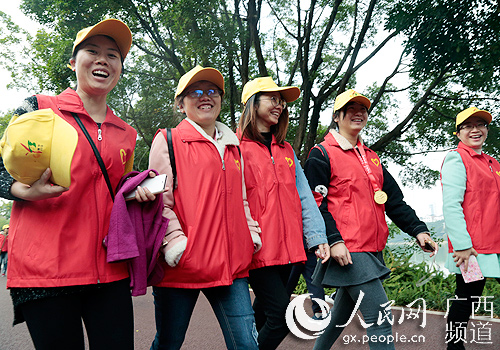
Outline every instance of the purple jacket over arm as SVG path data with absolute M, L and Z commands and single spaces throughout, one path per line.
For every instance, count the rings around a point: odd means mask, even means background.
M 120 183 L 118 192 L 112 209 L 109 230 L 105 242 L 107 246 L 107 259 L 108 263 L 125 260 L 129 260 L 128 263 L 131 281 L 132 295 L 137 296 L 146 294 L 147 287 L 155 284 L 162 280 L 164 275 L 163 270 L 158 260 L 159 253 L 169 220 L 162 216 L 163 204 L 163 195 L 157 195 L 155 201 L 139 203 L 135 200 L 125 201 L 125 194 L 137 188 L 143 180 L 147 178 L 150 171 L 158 172 L 154 170 L 148 170 L 140 173 L 136 171 L 126 174 Z

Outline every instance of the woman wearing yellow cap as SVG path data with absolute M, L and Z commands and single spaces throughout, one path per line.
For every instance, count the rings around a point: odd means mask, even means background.
M 392 327 L 389 321 L 390 313 L 384 305 L 388 300 L 381 281 L 390 274 L 390 270 L 385 266 L 382 252 L 386 244 L 389 232 L 385 219 L 385 213 L 401 229 L 412 236 L 417 238 L 417 242 L 424 251 L 432 251 L 424 246 L 427 243 L 437 250 L 437 246 L 431 239 L 426 226 L 416 215 L 413 209 L 404 202 L 402 192 L 393 178 L 381 163 L 377 154 L 364 145 L 360 133 L 368 122 L 369 99 L 353 90 L 349 90 L 338 95 L 335 100 L 333 121 L 337 124 L 338 132 L 332 129 L 321 143 L 312 149 L 305 165 L 305 172 L 326 224 L 332 259 L 323 265 L 318 264 L 314 277 L 314 282 L 329 287 L 336 287 L 337 291 L 330 321 L 324 332 L 316 341 L 314 349 L 330 349 L 356 311 L 356 304 L 363 316 L 363 325 L 367 330 L 370 349 L 394 349 L 394 343 L 387 343 L 387 337 L 392 334 Z
M 460 141 L 457 148 L 446 155 L 441 171 L 441 178 L 443 193 L 443 212 L 448 238 L 448 257 L 446 265 L 449 271 L 456 274 L 456 288 L 455 295 L 459 298 L 453 301 L 448 314 L 447 337 L 447 349 L 465 349 L 462 337 L 454 337 L 468 323 L 474 304 L 482 294 L 485 284 L 485 277 L 500 278 L 500 234 L 498 230 L 500 217 L 500 162 L 482 152 L 482 147 L 488 135 L 488 126 L 492 119 L 490 112 L 471 107 L 459 113 L 456 119 L 456 135 Z M 471 274 L 472 280 L 467 279 Z
M 83 320 L 91 349 L 133 349 L 133 314 L 127 264 L 123 262 L 107 263 L 103 239 L 107 235 L 111 211 L 113 204 L 112 195 L 122 176 L 132 170 L 136 131 L 113 113 L 106 103 L 107 96 L 117 83 L 123 68 L 122 63 L 131 46 L 132 38 L 129 28 L 119 20 L 109 19 L 80 31 L 75 39 L 70 66 L 76 75 L 77 85 L 75 90 L 69 88 L 57 96 L 35 95 L 25 100 L 22 106 L 15 111 L 17 115 L 44 110 L 56 114 L 60 122 L 70 126 L 75 136 L 67 136 L 75 145 L 71 163 L 63 177 L 71 181 L 63 186 L 51 183 L 51 170 L 61 164 L 54 164 L 45 170 L 39 179 L 29 184 L 13 180 L 2 166 L 0 191 L 4 196 L 15 200 L 12 208 L 8 278 L 7 285 L 11 292 L 15 310 L 15 323 L 26 321 L 36 349 L 84 349 Z M 51 149 L 33 142 L 27 133 L 24 142 L 27 157 L 35 159 Z M 99 152 L 110 179 L 108 184 L 83 129 L 86 130 Z M 141 191 L 137 199 L 144 200 L 155 197 Z
M 239 143 L 235 134 L 224 124 L 216 121 L 219 115 L 224 91 L 224 78 L 217 69 L 197 66 L 180 78 L 175 97 L 175 105 L 186 117 L 175 129 L 159 131 L 154 139 L 150 154 L 150 166 L 167 175 L 167 184 L 173 191 L 164 194 L 164 216 L 170 220 L 165 236 L 163 251 L 165 259 L 163 280 L 153 290 L 157 333 L 150 349 L 180 349 L 182 345 L 198 296 L 202 291 L 209 301 L 219 322 L 228 349 L 257 349 L 255 324 L 247 280 L 249 267 L 254 251 L 260 250 L 259 225 L 252 218 L 248 209 L 243 173 L 244 164 L 238 147 Z
M 250 209 L 253 217 L 259 222 L 261 229 L 262 248 L 252 259 L 249 281 L 256 297 L 254 303 L 255 316 L 259 338 L 259 349 L 276 349 L 289 332 L 285 319 L 285 314 L 290 298 L 286 287 L 293 264 L 306 262 L 304 241 L 307 248 L 313 251 L 325 261 L 329 258 L 329 252 L 325 232 L 325 227 L 310 191 L 302 169 L 290 144 L 285 141 L 289 119 L 287 103 L 296 100 L 301 93 L 298 87 L 279 87 L 271 77 L 261 77 L 248 82 L 243 88 L 242 101 L 244 108 L 239 124 L 239 131 L 242 154 L 245 160 L 245 178 Z

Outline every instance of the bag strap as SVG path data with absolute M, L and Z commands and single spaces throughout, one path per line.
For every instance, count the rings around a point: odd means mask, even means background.
M 172 135 L 171 128 L 167 128 L 166 131 L 166 136 L 168 146 L 169 154 L 173 176 L 173 183 L 174 189 L 175 189 L 177 185 L 176 181 L 177 173 L 176 166 L 175 157 L 172 139 Z
M 155 137 L 159 133 L 157 132 L 161 132 L 165 138 L 167 142 L 168 149 L 171 167 L 172 171 L 173 179 L 172 178 L 173 182 L 174 190 L 177 186 L 176 180 L 177 174 L 174 150 L 173 145 L 171 128 L 168 128 L 164 129 L 160 129 L 156 132 Z
M 317 144 L 317 146 L 321 151 L 323 154 L 325 158 L 327 163 L 330 164 L 330 162 L 328 154 L 326 150 L 323 145 L 319 144 Z
M 101 156 L 96 146 L 82 122 L 76 113 L 71 113 L 75 119 L 77 123 L 86 137 L 93 151 L 101 170 L 104 177 L 110 194 L 113 201 L 114 201 L 114 194 L 110 181 L 107 171 Z

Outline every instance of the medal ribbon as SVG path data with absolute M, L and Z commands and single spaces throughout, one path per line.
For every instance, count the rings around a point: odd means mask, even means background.
M 364 148 L 360 141 L 358 139 L 357 148 L 359 152 L 355 152 L 372 185 L 374 192 L 380 191 L 381 189 L 378 184 L 373 172 L 370 167 L 366 157 L 366 152 L 365 154 Z

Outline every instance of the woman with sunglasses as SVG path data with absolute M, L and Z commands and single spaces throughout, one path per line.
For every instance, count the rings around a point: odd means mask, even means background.
M 443 194 L 443 212 L 448 238 L 448 257 L 446 265 L 449 271 L 456 274 L 456 289 L 455 294 L 458 298 L 452 302 L 448 315 L 447 334 L 457 334 L 456 328 L 463 329 L 468 322 L 473 308 L 473 302 L 478 302 L 484 288 L 486 279 L 482 278 L 469 282 L 465 280 L 460 268 L 461 264 L 465 274 L 474 266 L 470 263 L 475 257 L 484 277 L 500 278 L 500 234 L 498 230 L 500 223 L 500 165 L 498 161 L 482 152 L 482 147 L 488 135 L 488 125 L 492 120 L 491 113 L 474 107 L 470 107 L 459 113 L 456 118 L 456 135 L 460 141 L 457 148 L 446 155 L 441 171 L 441 178 Z M 463 339 L 450 337 L 447 341 L 447 350 L 465 349 Z
M 261 229 L 262 249 L 254 255 L 251 266 L 249 281 L 255 295 L 254 308 L 258 335 L 259 349 L 275 349 L 289 332 L 285 319 L 286 310 L 290 300 L 286 287 L 290 273 L 293 264 L 305 262 L 304 237 L 308 249 L 314 250 L 318 248 L 317 255 L 326 261 L 329 256 L 324 224 L 297 158 L 290 144 L 285 141 L 289 118 L 287 103 L 296 100 L 301 93 L 298 87 L 278 87 L 271 77 L 261 77 L 248 82 L 243 88 L 242 97 L 244 108 L 239 124 L 239 134 L 242 154 L 245 160 L 245 178 L 250 209 L 253 217 L 259 222 Z
M 368 110 L 371 105 L 369 99 L 353 90 L 347 90 L 335 98 L 333 119 L 339 131 L 331 129 L 322 142 L 311 150 L 305 165 L 305 172 L 326 224 L 332 259 L 323 265 L 318 264 L 314 276 L 313 282 L 322 286 L 337 288 L 334 305 L 330 313 L 331 319 L 323 333 L 316 341 L 314 350 L 326 350 L 331 348 L 358 307 L 363 316 L 364 326 L 367 330 L 370 349 L 394 349 L 394 343 L 376 341 L 392 336 L 391 315 L 390 310 L 386 310 L 388 299 L 381 281 L 389 276 L 390 271 L 384 264 L 383 253 L 389 233 L 385 218 L 386 214 L 400 229 L 416 238 L 417 244 L 426 252 L 434 251 L 431 255 L 437 253 L 437 246 L 431 239 L 426 225 L 418 219 L 414 210 L 405 203 L 402 192 L 394 179 L 381 163 L 377 154 L 364 145 L 360 133 L 368 122 Z M 426 249 L 426 243 L 432 245 Z
M 165 236 L 163 250 L 165 257 L 164 278 L 153 290 L 157 333 L 150 349 L 181 349 L 191 316 L 200 292 L 204 293 L 211 305 L 219 322 L 228 349 L 257 349 L 255 324 L 247 280 L 249 268 L 253 253 L 260 249 L 259 226 L 252 218 L 248 209 L 243 173 L 243 163 L 238 146 L 239 142 L 235 134 L 225 125 L 215 120 L 219 117 L 224 89 L 224 80 L 219 70 L 197 66 L 180 78 L 175 96 L 175 104 L 186 117 L 176 128 L 171 130 L 171 146 L 173 150 L 174 162 L 170 156 L 168 131 L 156 133 L 150 153 L 150 166 L 162 173 L 166 173 L 169 185 L 173 190 L 164 194 L 164 216 L 170 220 Z M 173 183 L 173 167 L 175 161 L 177 183 Z

